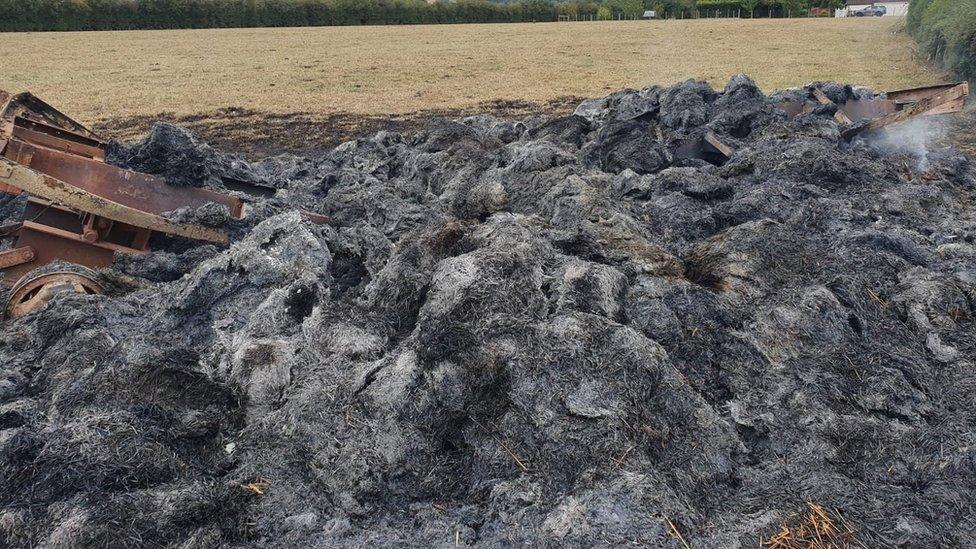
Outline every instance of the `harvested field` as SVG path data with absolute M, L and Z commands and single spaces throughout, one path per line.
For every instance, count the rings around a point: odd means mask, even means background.
M 157 125 L 145 140 L 112 148 L 109 161 L 187 184 L 225 191 L 226 176 L 277 189 L 271 198 L 250 197 L 248 218 L 232 222 L 206 207 L 179 215 L 230 231 L 233 241 L 227 249 L 160 237 L 150 255 L 122 256 L 98 274 L 109 295 L 58 293 L 44 309 L 0 326 L 0 547 L 483 547 L 522 546 L 710 548 L 976 547 L 976 402 L 976 167 L 967 155 L 938 141 L 941 118 L 918 120 L 919 140 L 843 140 L 829 105 L 789 118 L 749 78 L 736 75 L 720 93 L 700 81 L 622 92 L 580 103 L 573 116 L 434 120 L 418 133 L 379 132 L 308 159 L 285 155 L 252 164 L 218 152 L 177 126 Z M 714 164 L 678 153 L 711 131 L 735 152 Z M 22 198 L 0 200 L 0 223 L 21 217 Z M 851 87 L 824 83 L 821 90 L 835 103 L 854 96 Z M 302 220 L 299 207 L 329 216 L 324 226 Z
M 590 97 L 618 89 L 699 78 L 719 86 L 737 72 L 751 73 L 766 92 L 817 80 L 842 80 L 888 89 L 919 85 L 942 79 L 916 64 L 912 39 L 902 31 L 902 18 L 854 19 L 700 20 L 680 21 L 204 30 L 0 35 L 0 89 L 30 90 L 97 128 L 111 130 L 118 138 L 143 134 L 152 120 L 165 119 L 187 125 L 221 144 L 256 145 L 258 154 L 283 145 L 295 151 L 312 151 L 335 144 L 336 127 L 344 138 L 379 128 L 376 118 L 393 116 L 411 127 L 432 112 L 466 113 L 491 112 L 487 107 L 517 103 L 539 112 L 568 113 L 566 98 Z

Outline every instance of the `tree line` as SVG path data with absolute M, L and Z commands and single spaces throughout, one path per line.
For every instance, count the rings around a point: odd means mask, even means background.
M 809 7 L 842 4 L 844 0 L 559 0 L 517 0 L 509 2 L 481 0 L 331 0 L 0 0 L 0 31 L 52 31 L 307 26 L 518 22 L 555 21 L 562 19 L 594 19 L 639 18 L 649 8 L 666 17 L 695 17 L 710 9 L 737 9 L 742 16 L 754 15 L 757 9 L 765 15 L 798 14 Z
M 976 81 L 976 0 L 914 0 L 910 3 L 907 21 L 907 28 L 915 37 L 919 45 L 919 52 L 929 60 L 955 72 L 962 77 Z
M 0 31 L 102 30 L 249 27 L 417 24 L 552 21 L 557 18 L 554 5 L 545 0 L 526 0 L 504 4 L 480 0 L 463 0 L 429 3 L 424 0 L 0 0 Z
M 846 0 L 655 0 L 652 2 L 656 7 L 659 14 L 666 17 L 698 17 L 716 12 L 735 15 L 742 18 L 757 17 L 771 17 L 802 16 L 809 13 L 811 8 L 820 8 L 826 10 L 831 10 L 844 7 Z

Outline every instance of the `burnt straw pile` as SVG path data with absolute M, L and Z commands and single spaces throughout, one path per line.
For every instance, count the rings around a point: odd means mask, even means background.
M 700 81 L 622 92 L 582 103 L 572 117 L 435 121 L 415 136 L 384 132 L 339 146 L 317 158 L 278 157 L 254 163 L 223 155 L 174 126 L 157 125 L 143 142 L 114 147 L 111 162 L 165 177 L 172 184 L 222 188 L 232 179 L 270 187 L 265 198 L 249 198 L 249 216 L 236 222 L 214 207 L 171 214 L 231 231 L 229 248 L 162 239 L 148 255 L 118 257 L 113 268 L 100 271 L 110 295 L 59 294 L 43 311 L 0 324 L 0 546 L 109 547 L 555 546 L 756 547 L 809 508 L 827 509 L 854 542 L 872 547 L 973 547 L 976 543 L 976 325 L 976 166 L 949 146 L 892 147 L 889 140 L 844 140 L 828 106 L 790 118 L 742 75 L 719 93 Z M 693 145 L 710 134 L 735 151 L 727 161 Z M 820 85 L 835 102 L 859 91 L 833 83 Z M 306 222 L 299 209 L 327 215 L 325 225 Z M 6 198 L 0 210 L 14 217 L 20 202 Z

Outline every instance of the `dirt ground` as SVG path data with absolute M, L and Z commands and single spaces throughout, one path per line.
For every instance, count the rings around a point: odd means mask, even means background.
M 563 97 L 549 101 L 536 103 L 524 101 L 487 101 L 471 109 L 434 109 L 396 115 L 367 115 L 344 112 L 330 113 L 316 113 L 310 112 L 274 114 L 251 110 L 231 108 L 205 114 L 166 117 L 162 119 L 186 127 L 205 140 L 222 150 L 238 153 L 252 159 L 288 152 L 301 155 L 317 155 L 346 141 L 366 136 L 382 130 L 409 133 L 420 130 L 434 117 L 453 119 L 476 114 L 487 114 L 507 118 L 535 115 L 560 116 L 570 114 L 579 102 L 581 98 Z M 140 138 L 161 118 L 154 116 L 121 117 L 100 121 L 92 127 L 96 132 L 123 141 Z

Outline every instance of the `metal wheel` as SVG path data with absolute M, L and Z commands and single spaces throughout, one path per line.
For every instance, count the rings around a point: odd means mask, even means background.
M 71 292 L 92 295 L 103 294 L 104 290 L 100 284 L 94 280 L 94 274 L 87 269 L 79 267 L 71 270 L 58 270 L 46 272 L 31 272 L 20 279 L 10 291 L 5 309 L 6 317 L 11 318 L 17 318 L 41 309 L 56 295 L 63 292 Z

